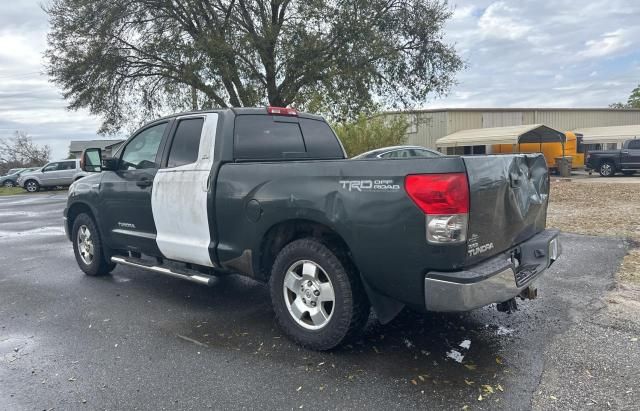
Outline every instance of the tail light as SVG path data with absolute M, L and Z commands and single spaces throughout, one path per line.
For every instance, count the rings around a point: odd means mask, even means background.
M 414 202 L 426 215 L 426 222 L 427 240 L 431 243 L 460 243 L 466 241 L 469 209 L 469 191 L 467 178 L 465 173 L 451 173 L 444 174 L 408 175 L 405 179 L 405 191 Z
M 297 116 L 298 114 L 297 110 L 293 109 L 294 108 L 278 107 L 270 106 L 268 107 L 267 108 L 267 113 L 271 115 L 292 116 Z

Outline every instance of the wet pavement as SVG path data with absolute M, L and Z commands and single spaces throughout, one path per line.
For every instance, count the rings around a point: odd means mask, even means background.
M 574 410 L 590 404 L 588 397 L 568 386 L 558 388 L 563 376 L 578 364 L 571 347 L 580 347 L 579 359 L 593 355 L 595 365 L 602 354 L 602 344 L 608 340 L 625 361 L 611 377 L 633 380 L 618 396 L 616 387 L 591 394 L 592 400 L 620 409 L 639 400 L 638 381 L 632 378 L 638 367 L 637 329 L 618 328 L 607 318 L 596 322 L 606 308 L 605 293 L 614 285 L 613 277 L 626 250 L 622 240 L 563 234 L 564 255 L 540 281 L 540 299 L 520 303 L 520 310 L 508 316 L 491 307 L 460 315 L 402 313 L 393 323 L 382 326 L 371 317 L 362 340 L 328 353 L 309 352 L 289 342 L 275 326 L 266 286 L 235 276 L 222 277 L 210 288 L 135 269 L 119 266 L 110 277 L 88 278 L 76 267 L 71 245 L 63 235 L 61 214 L 65 200 L 63 193 L 0 197 L 0 409 L 200 409 L 204 408 L 323 409 L 403 409 L 407 408 L 480 409 L 556 409 L 566 396 Z M 605 371 L 615 360 L 615 353 L 606 357 Z M 590 370 L 597 376 L 602 370 Z

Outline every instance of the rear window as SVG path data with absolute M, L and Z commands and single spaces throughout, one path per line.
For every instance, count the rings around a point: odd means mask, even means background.
M 628 147 L 630 149 L 640 149 L 640 140 L 633 140 L 629 142 Z
M 171 147 L 169 155 L 167 167 L 172 168 L 196 162 L 198 157 L 201 135 L 204 119 L 202 118 L 183 119 L 178 123 Z
M 344 158 L 344 153 L 334 133 L 327 123 L 318 120 L 301 118 L 300 122 L 307 150 L 312 158 L 325 158 L 327 159 Z
M 326 123 L 317 120 L 279 116 L 253 115 L 241 115 L 236 118 L 234 141 L 234 155 L 236 159 L 247 160 L 303 159 L 307 158 L 320 159 L 332 159 L 344 157 L 341 147 L 331 129 Z

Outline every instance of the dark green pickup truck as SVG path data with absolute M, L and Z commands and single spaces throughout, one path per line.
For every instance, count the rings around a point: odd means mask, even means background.
M 550 184 L 543 155 L 521 155 L 380 159 L 347 159 L 340 141 L 323 118 L 281 107 L 212 110 L 174 115 L 148 124 L 132 135 L 113 158 L 103 159 L 99 150 L 87 150 L 82 161 L 84 171 L 102 171 L 73 183 L 65 212 L 65 226 L 80 268 L 88 275 L 105 275 L 118 263 L 208 285 L 217 274 L 238 273 L 269 284 L 276 319 L 285 333 L 302 345 L 318 350 L 329 349 L 361 331 L 372 306 L 380 322 L 390 322 L 404 306 L 423 311 L 467 311 L 496 302 L 503 311 L 515 308 L 515 297 L 535 298 L 535 280 L 561 254 L 557 231 L 544 230 Z

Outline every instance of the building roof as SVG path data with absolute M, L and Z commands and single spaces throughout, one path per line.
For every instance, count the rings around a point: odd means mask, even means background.
M 553 142 L 565 142 L 565 137 L 564 133 L 541 124 L 535 124 L 531 125 L 526 125 L 473 129 L 462 130 L 448 135 L 437 140 L 435 144 L 439 147 L 450 147 L 501 144 L 536 143 Z
M 404 114 L 425 113 L 448 112 L 510 112 L 553 111 L 562 112 L 573 111 L 578 112 L 593 111 L 616 112 L 640 112 L 640 109 L 636 108 L 610 108 L 606 107 L 592 108 L 575 108 L 539 107 L 516 107 L 512 108 L 496 107 L 494 108 L 490 107 L 480 108 L 476 107 L 462 108 L 444 108 L 424 109 L 402 110 L 397 110 L 387 111 L 381 114 Z
M 627 125 L 623 126 L 596 127 L 582 128 L 573 130 L 574 133 L 583 135 L 583 143 L 614 143 L 640 137 L 640 125 Z
M 101 140 L 91 140 L 71 141 L 69 151 L 72 152 L 81 152 L 89 148 L 96 148 L 105 149 L 113 146 L 118 145 L 125 141 L 120 139 L 103 139 Z

